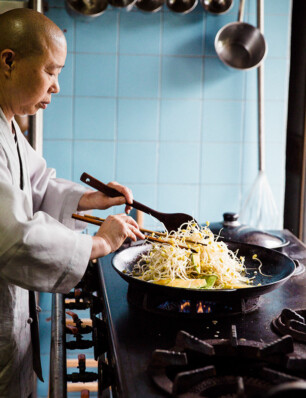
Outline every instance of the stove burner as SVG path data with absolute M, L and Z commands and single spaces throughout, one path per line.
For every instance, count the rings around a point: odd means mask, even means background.
M 164 296 L 156 296 L 156 295 L 130 285 L 129 286 L 127 296 L 128 302 L 138 308 L 154 313 L 161 314 L 161 315 L 199 318 L 203 317 L 216 316 L 222 317 L 245 314 L 255 311 L 259 306 L 259 297 L 243 299 L 234 299 L 225 301 L 211 301 L 194 299 L 186 300 L 179 299 L 177 300 Z
M 278 333 L 282 335 L 291 335 L 295 340 L 306 343 L 306 309 L 293 310 L 285 308 L 278 317 L 274 318 L 271 324 L 272 328 Z
M 306 358 L 297 357 L 293 354 L 293 341 L 291 336 L 286 336 L 269 344 L 265 344 L 255 341 L 237 340 L 236 326 L 232 325 L 231 337 L 227 339 L 201 340 L 184 331 L 177 333 L 176 344 L 172 351 L 162 350 L 154 350 L 148 371 L 156 385 L 173 397 L 186 398 L 256 398 L 267 397 L 267 392 L 273 392 L 275 386 L 286 383 L 300 382 L 305 386 L 305 368 Z

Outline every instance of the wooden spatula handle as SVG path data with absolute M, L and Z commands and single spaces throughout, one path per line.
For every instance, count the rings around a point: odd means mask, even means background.
M 94 188 L 110 197 L 114 197 L 123 196 L 121 193 L 105 184 L 88 174 L 84 172 L 81 176 L 80 180 L 93 188 Z M 141 203 L 134 200 L 131 204 L 130 202 L 129 205 L 136 209 L 137 209 L 151 215 L 155 217 L 162 222 L 164 222 L 164 214 L 153 209 Z
M 121 193 L 114 189 L 110 187 L 88 174 L 84 172 L 81 176 L 80 180 L 93 188 L 94 188 L 110 197 L 114 197 L 123 196 Z

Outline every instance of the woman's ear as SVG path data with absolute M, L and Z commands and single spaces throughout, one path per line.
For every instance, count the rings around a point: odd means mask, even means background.
M 10 73 L 14 67 L 13 64 L 15 57 L 15 53 L 13 50 L 9 49 L 5 49 L 1 51 L 0 56 L 0 61 L 1 69 L 6 73 Z

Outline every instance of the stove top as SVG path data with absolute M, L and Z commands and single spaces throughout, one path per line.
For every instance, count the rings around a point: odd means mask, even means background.
M 154 350 L 169 350 L 175 346 L 177 335 L 181 330 L 201 340 L 231 339 L 233 324 L 238 337 L 238 342 L 246 340 L 254 341 L 260 344 L 269 344 L 280 338 L 271 327 L 271 322 L 281 314 L 284 308 L 299 310 L 306 307 L 306 273 L 301 271 L 306 263 L 306 250 L 304 245 L 287 230 L 277 232 L 291 243 L 282 249 L 284 253 L 299 261 L 298 272 L 279 288 L 259 298 L 258 308 L 254 311 L 237 315 L 233 314 L 225 317 L 203 316 L 199 318 L 172 317 L 142 310 L 131 304 L 127 301 L 128 285 L 115 271 L 111 265 L 111 255 L 99 260 L 99 275 L 103 296 L 103 318 L 106 323 L 109 340 L 108 361 L 114 371 L 115 382 L 112 387 L 112 396 L 122 398 L 145 398 L 169 396 L 166 392 L 156 386 L 149 374 L 148 369 Z M 306 347 L 303 342 L 298 341 L 294 343 L 294 355 L 306 357 Z

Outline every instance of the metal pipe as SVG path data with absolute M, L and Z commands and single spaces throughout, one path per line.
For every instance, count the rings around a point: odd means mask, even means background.
M 29 116 L 29 142 L 30 144 L 38 154 L 42 156 L 43 150 L 43 115 L 42 110 L 39 110 L 35 115 Z
M 64 299 L 62 294 L 53 294 L 52 299 L 52 310 L 51 319 L 52 323 L 51 328 L 51 337 L 50 360 L 49 387 L 49 398 L 67 398 L 66 371 L 67 373 L 66 364 L 65 333 L 65 314 Z
M 43 13 L 43 1 L 41 0 L 29 0 L 29 8 L 33 8 L 32 9 L 41 13 Z
M 42 156 L 43 150 L 43 111 L 39 110 L 35 115 L 29 116 L 29 142 L 34 149 L 38 154 Z M 43 14 L 43 0 L 28 0 L 28 7 Z
M 264 117 L 264 61 L 259 66 L 257 70 L 258 88 L 258 137 L 259 145 L 258 149 L 259 163 L 259 171 L 265 171 L 265 135 L 264 122 L 265 118 Z M 264 16 L 263 11 L 264 4 L 263 0 L 257 0 L 257 22 L 258 28 L 263 35 L 264 32 Z

